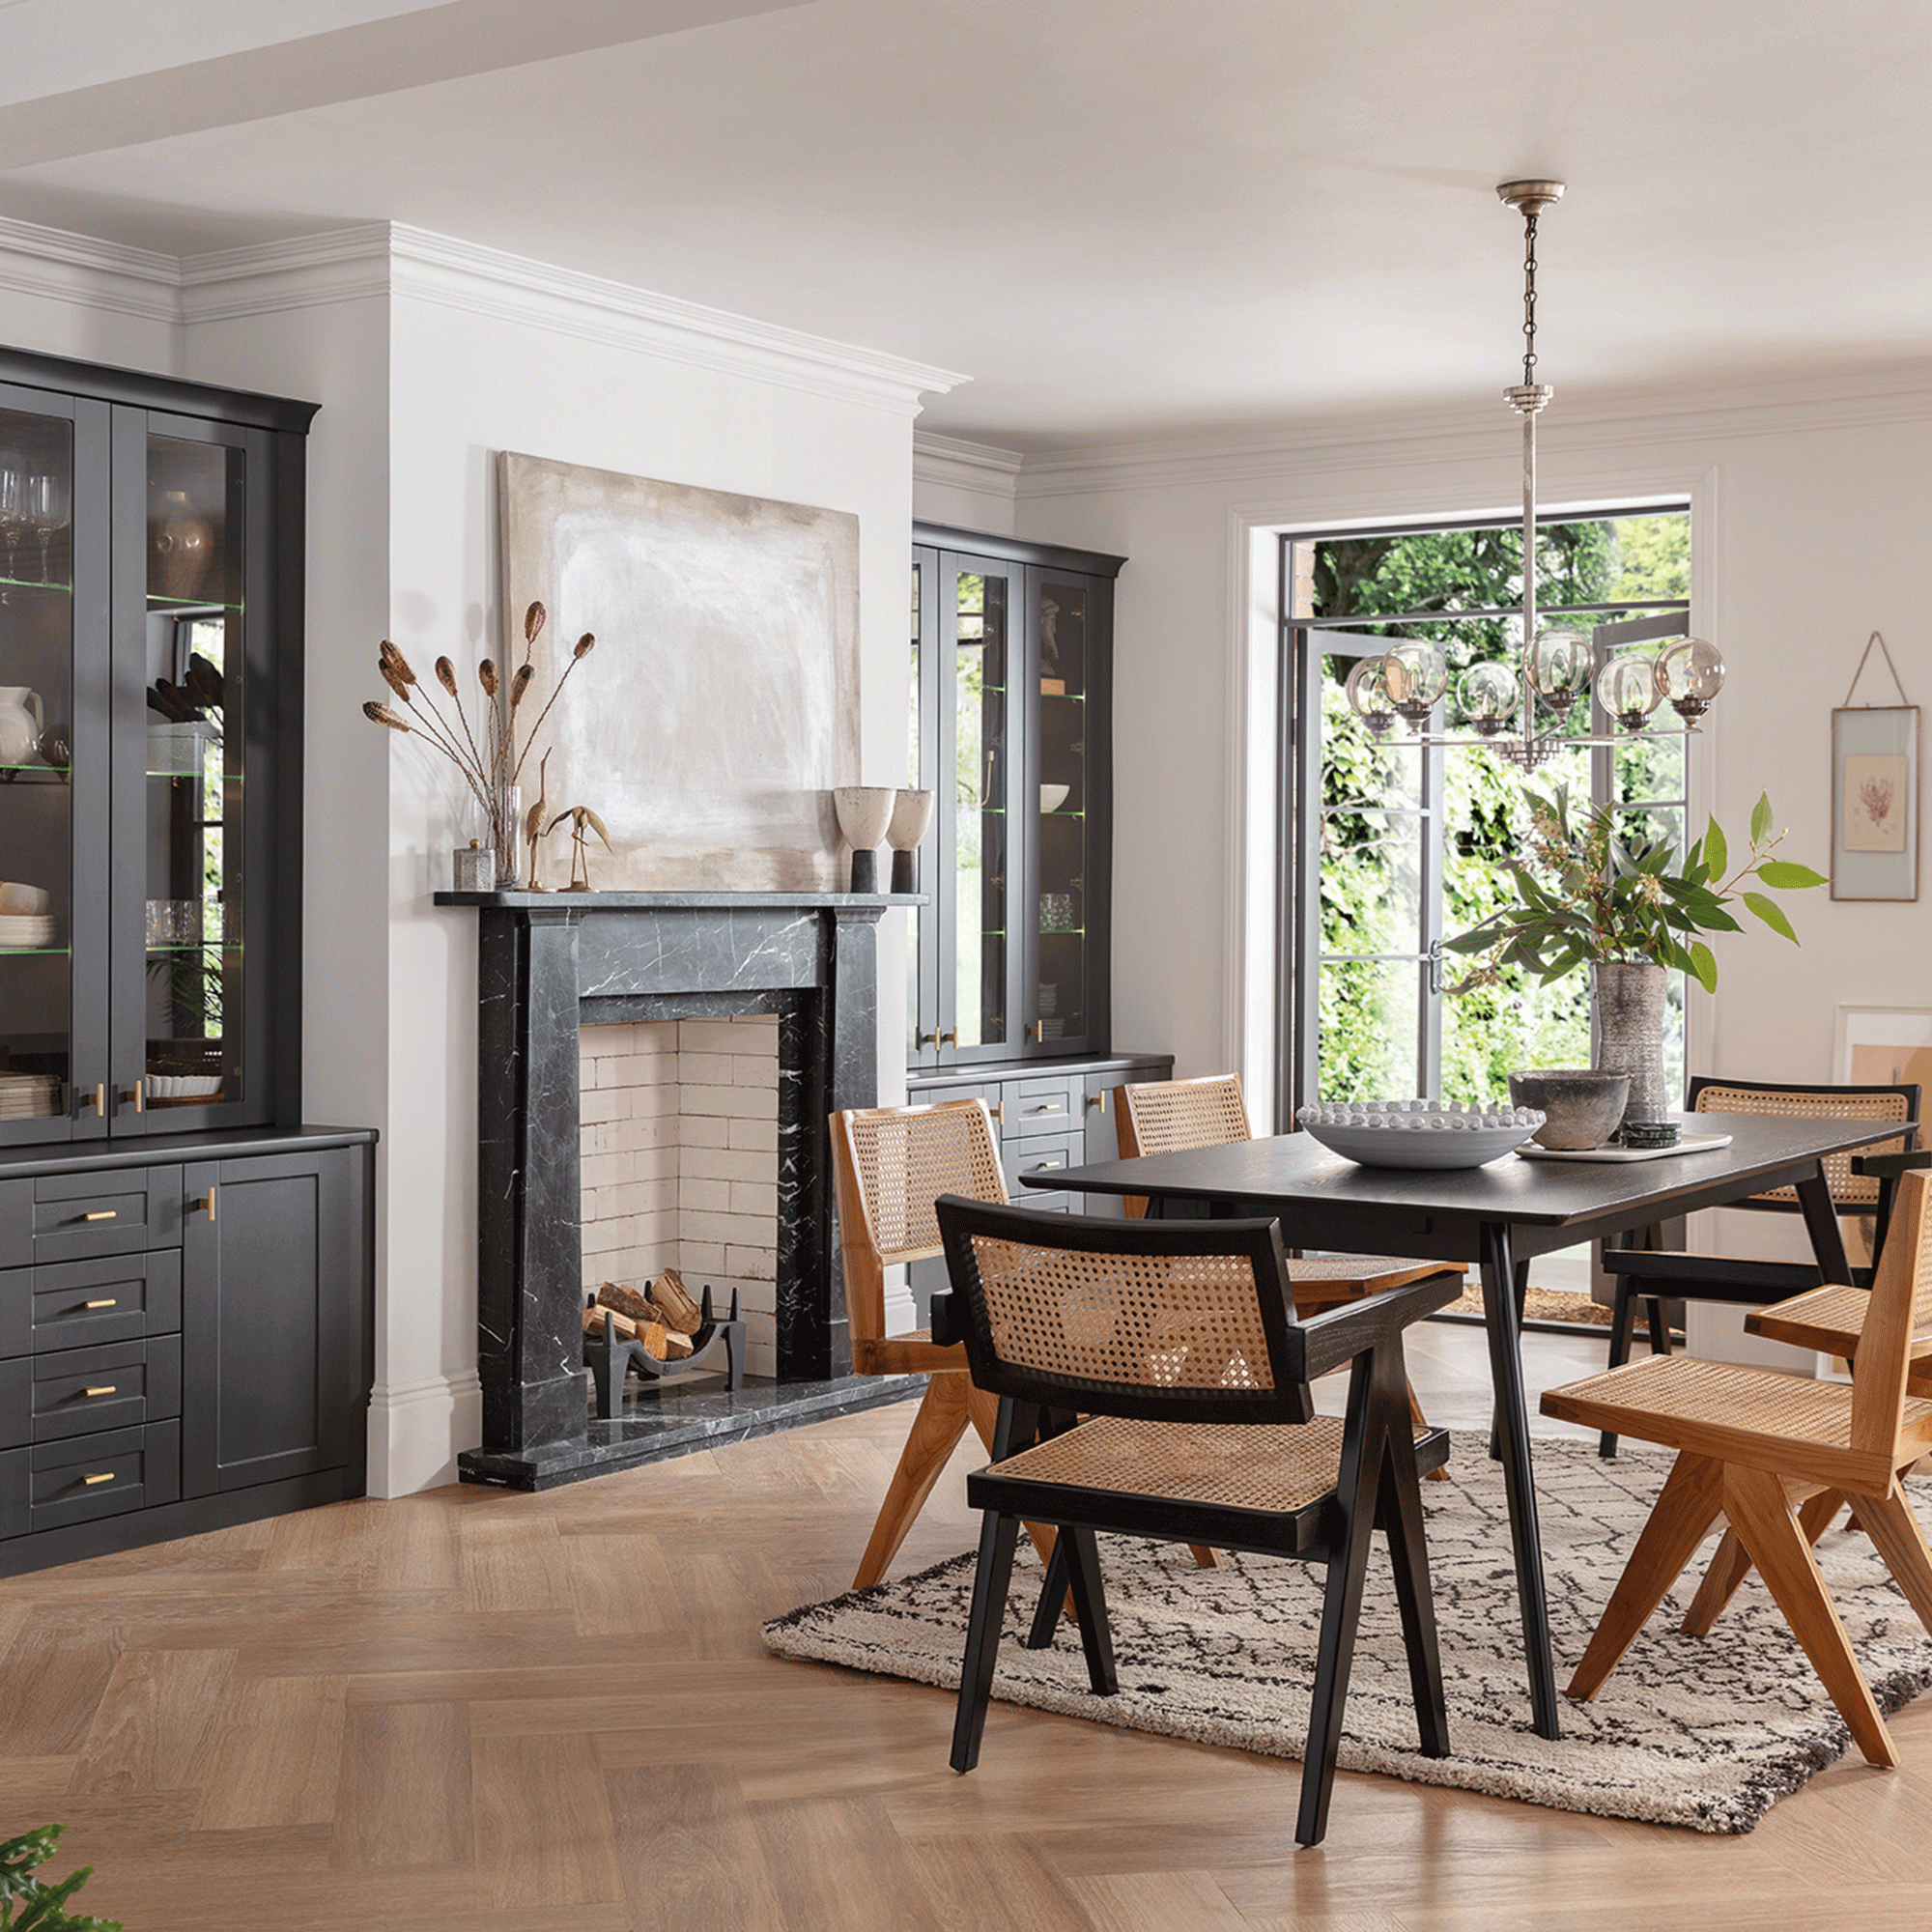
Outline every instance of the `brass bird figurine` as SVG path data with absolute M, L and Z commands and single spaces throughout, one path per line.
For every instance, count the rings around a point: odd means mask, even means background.
M 546 830 L 553 830 L 569 818 L 572 824 L 572 868 L 570 884 L 563 890 L 574 893 L 586 893 L 592 890 L 588 871 L 587 832 L 594 831 L 606 846 L 607 851 L 613 851 L 603 821 L 591 808 L 580 805 L 560 811 Z
M 526 814 L 523 834 L 529 850 L 528 877 L 525 889 L 532 893 L 549 891 L 538 883 L 539 843 L 546 828 L 543 820 L 548 810 L 547 791 L 547 763 L 550 753 L 546 752 L 540 763 L 537 796 Z

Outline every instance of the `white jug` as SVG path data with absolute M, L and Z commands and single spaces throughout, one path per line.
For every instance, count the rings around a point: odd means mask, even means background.
M 28 687 L 0 687 L 0 766 L 17 766 L 39 762 L 38 746 L 44 729 L 44 716 L 42 698 Z

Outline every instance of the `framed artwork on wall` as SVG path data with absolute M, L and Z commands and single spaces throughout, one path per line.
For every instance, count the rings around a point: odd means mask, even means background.
M 1840 1084 L 1867 1086 L 1916 1084 L 1932 1095 L 1932 1007 L 1885 1007 L 1841 1005 L 1837 1009 L 1837 1033 L 1833 1078 Z
M 1893 706 L 1850 705 L 1874 642 L 1879 645 L 1890 669 L 1890 655 L 1879 633 L 1872 633 L 1845 704 L 1833 710 L 1833 836 L 1831 897 L 1851 900 L 1916 900 L 1918 894 L 1918 708 L 1904 702 L 1905 693 L 1892 669 L 1901 703 Z

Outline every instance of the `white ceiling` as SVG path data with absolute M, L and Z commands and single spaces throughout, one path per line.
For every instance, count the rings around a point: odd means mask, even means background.
M 1572 189 L 1545 223 L 1541 373 L 1568 400 L 1625 388 L 1863 371 L 1932 358 L 1932 255 L 1916 237 L 1932 194 L 1932 7 L 1923 0 L 208 0 L 157 9 L 147 0 L 15 0 L 0 7 L 0 212 L 180 253 L 389 217 L 974 375 L 925 414 L 929 428 L 1022 448 L 1488 399 L 1516 373 L 1520 226 L 1492 192 L 1507 176 L 1552 174 Z

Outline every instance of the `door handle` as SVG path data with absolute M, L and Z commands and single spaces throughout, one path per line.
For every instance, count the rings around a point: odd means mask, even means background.
M 1038 1020 L 1027 1026 L 1026 1031 L 1037 1042 L 1043 1043 L 1044 1034 L 1044 1020 Z
M 137 1079 L 132 1089 L 119 1094 L 118 1098 L 124 1101 L 131 1102 L 133 1110 L 137 1115 L 144 1111 L 144 1079 Z
M 76 1112 L 80 1112 L 92 1107 L 97 1116 L 105 1117 L 105 1096 L 106 1091 L 104 1083 L 99 1083 L 94 1088 L 91 1094 L 84 1092 L 76 1099 Z
M 1096 1108 L 1104 1115 L 1106 1111 L 1107 1101 L 1106 1092 L 1104 1089 L 1096 1094 L 1087 1096 L 1085 1104 L 1088 1109 L 1093 1109 Z
M 210 1223 L 213 1224 L 216 1219 L 216 1187 L 211 1186 L 205 1195 L 189 1203 L 189 1211 L 201 1210 L 207 1213 Z

